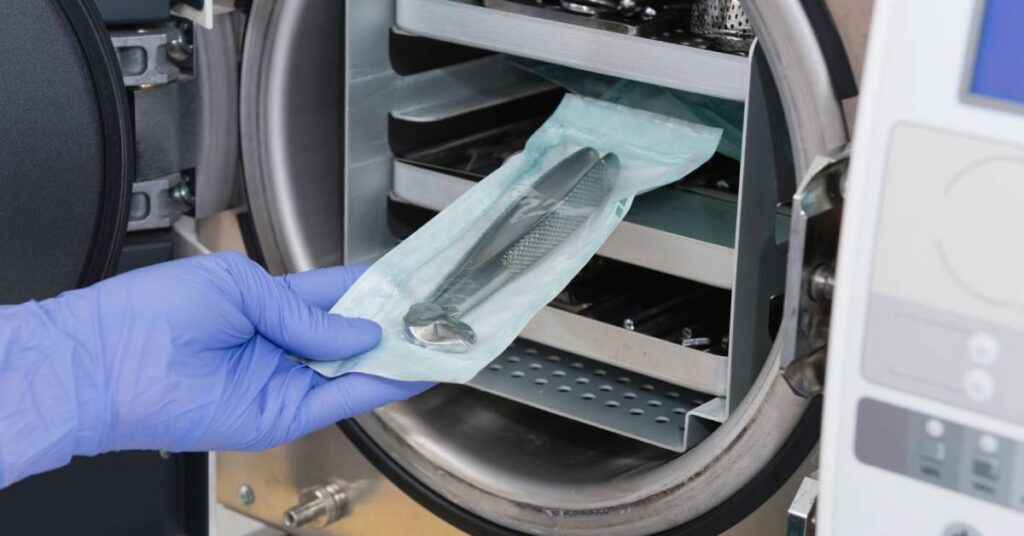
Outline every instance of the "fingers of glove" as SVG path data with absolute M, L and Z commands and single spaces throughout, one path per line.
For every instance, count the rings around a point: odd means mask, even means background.
M 304 434 L 324 427 L 341 420 L 361 414 L 393 401 L 404 400 L 423 392 L 435 385 L 431 382 L 405 382 L 357 373 L 351 373 L 323 383 L 310 391 L 303 409 L 307 418 L 300 421 L 309 426 L 308 430 L 300 431 Z
M 277 279 L 282 281 L 286 286 L 307 303 L 322 310 L 329 310 L 366 270 L 369 266 L 363 265 L 350 265 L 346 266 L 337 266 L 281 276 Z
M 330 314 L 305 302 L 282 281 L 271 277 L 258 265 L 248 260 L 230 257 L 231 271 L 241 296 L 241 312 L 249 319 L 260 334 L 287 351 L 308 359 L 340 359 L 364 352 L 372 348 L 379 342 L 381 335 L 380 327 L 370 320 L 351 318 Z

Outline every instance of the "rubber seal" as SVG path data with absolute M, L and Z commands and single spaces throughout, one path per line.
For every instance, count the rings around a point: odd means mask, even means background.
M 57 0 L 78 38 L 92 77 L 100 114 L 104 151 L 104 181 L 101 187 L 100 207 L 94 237 L 79 280 L 79 286 L 87 286 L 113 274 L 117 266 L 127 225 L 129 201 L 135 174 L 134 138 L 126 90 L 123 84 L 120 66 L 112 46 L 111 39 L 93 2 L 78 0 Z
M 817 444 L 820 430 L 822 404 L 820 396 L 812 400 L 791 435 L 766 465 L 736 493 L 705 514 L 681 526 L 662 532 L 658 536 L 686 535 L 691 536 L 718 535 L 746 518 L 769 499 L 797 470 Z M 340 429 L 373 466 L 405 493 L 443 520 L 470 534 L 504 536 L 523 534 L 483 518 L 451 502 L 413 476 L 392 458 L 352 419 L 337 423 Z

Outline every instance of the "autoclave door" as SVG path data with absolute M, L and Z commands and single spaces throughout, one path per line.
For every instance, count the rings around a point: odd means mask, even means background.
M 0 251 L 0 305 L 47 298 L 140 265 L 170 259 L 170 253 L 139 252 L 125 236 L 130 214 L 129 199 L 136 176 L 136 153 L 133 116 L 119 63 L 104 19 L 91 0 L 4 1 L 0 6 L 0 48 L 5 52 L 0 67 Z M 20 534 L 101 534 L 126 533 L 206 535 L 207 531 L 206 482 L 208 474 L 205 455 L 172 455 L 153 452 L 121 452 L 74 460 L 65 467 L 26 479 L 0 491 L 0 512 L 5 532 Z M 54 516 L 53 504 L 62 504 L 60 516 Z
M 0 229 L 4 253 L 0 258 L 0 296 L 5 304 L 49 297 L 68 289 L 93 283 L 111 274 L 116 267 L 127 220 L 128 198 L 134 174 L 134 148 L 126 96 L 121 81 L 121 74 L 102 21 L 91 3 L 64 1 L 5 3 L 0 9 L 3 30 L 0 36 L 6 57 L 0 68 L 3 85 L 3 127 L 0 131 L 0 186 L 3 190 Z

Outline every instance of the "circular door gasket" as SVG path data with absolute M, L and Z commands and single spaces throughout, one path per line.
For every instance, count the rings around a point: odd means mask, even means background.
M 717 507 L 683 525 L 654 536 L 709 536 L 721 534 L 751 514 L 774 494 L 794 473 L 816 446 L 821 422 L 822 401 L 820 396 L 812 400 L 793 432 L 771 459 L 741 490 L 720 503 Z M 444 498 L 436 491 L 418 480 L 398 463 L 366 433 L 354 418 L 336 423 L 362 455 L 378 470 L 406 494 L 452 525 L 471 534 L 494 536 L 514 536 L 522 533 L 502 526 L 481 517 Z
M 0 304 L 49 297 L 67 289 L 91 284 L 111 274 L 116 267 L 127 222 L 128 201 L 134 174 L 134 147 L 129 109 L 120 69 L 107 32 L 93 3 L 87 0 L 20 0 L 0 3 L 0 48 L 5 54 L 0 66 L 0 216 Z

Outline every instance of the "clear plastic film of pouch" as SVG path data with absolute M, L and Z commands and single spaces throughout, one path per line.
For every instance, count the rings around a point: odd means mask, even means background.
M 307 363 L 326 377 L 358 372 L 401 380 L 464 383 L 471 379 L 513 341 L 535 314 L 561 291 L 607 239 L 629 209 L 634 196 L 680 179 L 710 159 L 718 146 L 722 130 L 569 94 L 550 118 L 531 136 L 524 150 L 478 184 L 370 267 L 330 311 L 337 314 L 373 319 L 382 326 L 382 342 L 373 350 L 346 360 Z

